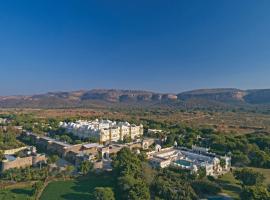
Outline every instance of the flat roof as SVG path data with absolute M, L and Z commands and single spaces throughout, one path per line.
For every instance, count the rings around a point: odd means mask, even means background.
M 88 144 L 84 144 L 83 147 L 86 148 L 93 148 L 98 147 L 102 147 L 104 146 L 97 143 L 90 143 Z
M 58 144 L 65 147 L 69 147 L 73 146 L 67 143 L 62 142 L 52 138 L 44 136 L 40 137 L 41 138 L 46 139 L 44 140 L 50 141 L 54 143 Z

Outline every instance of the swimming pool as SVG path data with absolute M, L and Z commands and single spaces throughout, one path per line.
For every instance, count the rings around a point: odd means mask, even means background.
M 191 162 L 190 162 L 186 160 L 178 160 L 176 161 L 175 162 L 175 163 L 186 167 L 190 167 L 191 166 Z

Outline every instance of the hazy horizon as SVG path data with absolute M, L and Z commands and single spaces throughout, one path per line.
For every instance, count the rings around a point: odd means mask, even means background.
M 27 95 L 58 91 L 69 91 L 100 88 L 142 90 L 166 93 L 178 93 L 195 89 L 214 88 L 226 88 L 253 89 L 270 88 L 270 37 L 270 14 L 269 9 L 270 1 L 259 1 L 251 0 L 243 2 L 228 0 L 214 1 L 208 0 L 178 1 L 174 0 L 169 2 L 159 1 L 144 1 L 140 0 L 135 2 L 123 1 L 112 2 L 108 1 L 74 1 L 70 0 L 62 1 L 37 1 L 31 0 L 27 2 L 17 0 L 10 2 L 0 2 L 0 25 L 4 28 L 0 30 L 0 96 L 15 95 Z
M 270 87 L 268 88 L 249 88 L 245 89 L 241 88 L 232 88 L 228 87 L 228 88 L 221 87 L 217 88 L 218 87 L 214 87 L 210 88 L 194 88 L 189 90 L 177 91 L 159 91 L 142 89 L 136 88 L 132 89 L 126 88 L 87 88 L 79 89 L 63 90 L 59 90 L 43 91 L 35 93 L 23 93 L 4 95 L 0 94 L 0 96 L 27 96 L 43 94 L 49 93 L 66 92 L 73 92 L 82 91 L 99 90 L 123 90 L 140 91 L 151 92 L 165 94 L 177 94 L 185 92 L 193 91 L 198 90 L 202 90 L 221 89 L 237 89 L 245 91 L 248 90 L 259 90 L 270 89 Z

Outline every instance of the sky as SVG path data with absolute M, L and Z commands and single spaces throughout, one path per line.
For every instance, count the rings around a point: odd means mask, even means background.
M 168 1 L 160 0 L 61 0 L 13 0 L 11 1 L 0 1 L 0 95 L 34 94 L 52 91 L 66 91 L 99 88 L 137 89 L 161 92 L 180 92 L 188 90 L 203 88 L 238 88 L 243 89 L 270 88 L 270 0 L 172 0 Z

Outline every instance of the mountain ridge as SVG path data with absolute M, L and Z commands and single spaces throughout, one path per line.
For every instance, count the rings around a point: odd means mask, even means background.
M 86 90 L 50 92 L 41 94 L 29 95 L 22 95 L 0 96 L 0 108 L 24 108 L 22 107 L 30 108 L 50 108 L 73 107 L 93 107 L 94 105 L 107 107 L 108 106 L 122 105 L 129 106 L 161 106 L 169 106 L 175 108 L 179 108 L 188 107 L 192 108 L 201 107 L 230 107 L 230 108 L 242 106 L 243 107 L 270 105 L 270 89 L 261 89 L 243 90 L 235 88 L 215 88 L 211 89 L 200 89 L 177 93 L 162 93 L 140 90 L 105 89 L 96 89 Z

